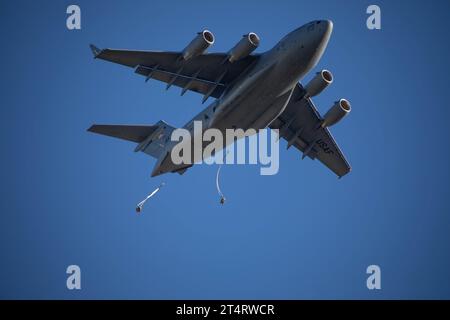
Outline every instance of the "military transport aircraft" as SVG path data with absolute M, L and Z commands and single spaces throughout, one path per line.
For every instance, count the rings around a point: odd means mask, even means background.
M 318 63 L 329 41 L 333 26 L 332 22 L 327 20 L 318 20 L 309 23 L 291 32 L 282 39 L 270 50 L 261 54 L 251 54 L 259 45 L 260 39 L 256 33 L 248 33 L 227 53 L 205 53 L 208 47 L 214 43 L 214 36 L 208 29 L 201 32 L 180 52 L 138 51 L 131 50 L 99 49 L 91 44 L 91 49 L 95 57 L 131 67 L 147 80 L 154 79 L 167 83 L 167 89 L 173 85 L 182 88 L 181 95 L 190 90 L 203 94 L 203 104 L 210 96 L 217 99 L 183 127 L 192 131 L 193 121 L 202 121 L 203 129 L 216 128 L 224 132 L 226 128 L 259 129 L 267 128 L 278 129 L 280 136 L 287 140 L 287 148 L 294 146 L 302 152 L 304 157 L 317 158 L 340 178 L 349 172 L 351 168 L 328 129 L 349 113 L 351 109 L 350 103 L 344 99 L 338 100 L 322 118 L 310 99 L 323 91 L 334 80 L 331 72 L 327 70 L 319 71 L 307 85 L 303 86 L 298 82 Z M 175 143 L 169 139 L 175 128 L 162 121 L 153 125 L 92 125 L 88 131 L 127 140 L 138 143 L 135 151 L 141 151 L 158 159 L 152 174 L 153 177 L 168 172 L 184 173 L 192 164 L 175 165 L 169 155 Z

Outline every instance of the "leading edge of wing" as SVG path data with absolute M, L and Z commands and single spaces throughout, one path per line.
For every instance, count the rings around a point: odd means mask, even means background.
M 100 59 L 116 63 L 133 68 L 137 67 L 139 65 L 150 65 L 161 62 L 162 59 L 166 64 L 174 63 L 178 58 L 181 52 L 163 51 L 153 51 L 139 50 L 117 49 L 100 49 L 91 43 L 90 47 L 95 59 Z
M 135 68 L 139 65 L 146 66 L 151 66 L 163 62 L 169 64 L 176 63 L 182 53 L 178 51 L 145 50 L 115 49 L 101 49 L 94 45 L 90 44 L 91 51 L 95 59 L 100 59 L 109 61 Z M 215 62 L 223 62 L 228 53 L 205 53 L 195 57 L 194 57 L 186 61 L 188 63 L 202 57 L 208 59 L 209 62 L 213 62 L 209 59 L 211 59 Z M 253 61 L 261 55 L 259 54 L 252 54 L 229 65 L 233 70 L 233 68 L 242 64 L 247 60 Z
M 101 52 L 102 50 L 95 46 L 96 45 L 91 44 L 89 45 L 92 52 L 94 56 L 94 58 L 98 58 L 97 57 Z

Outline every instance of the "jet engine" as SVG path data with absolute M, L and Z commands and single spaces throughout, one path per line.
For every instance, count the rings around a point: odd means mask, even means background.
M 333 76 L 331 72 L 327 70 L 322 70 L 316 74 L 313 79 L 311 79 L 305 87 L 308 96 L 311 97 L 315 96 L 319 94 L 329 85 L 333 82 Z
M 246 57 L 251 53 L 258 47 L 260 43 L 260 39 L 256 33 L 251 32 L 243 36 L 243 38 L 229 51 L 228 56 L 228 61 L 231 63 Z
M 214 43 L 214 38 L 215 40 L 213 33 L 208 30 L 203 30 L 203 31 L 198 33 L 198 34 L 186 47 L 182 52 L 182 57 L 185 61 L 186 60 L 190 59 L 203 53 Z
M 323 127 L 327 127 L 331 126 L 335 124 L 345 117 L 351 110 L 351 106 L 348 100 L 344 99 L 340 99 L 339 101 L 336 101 L 334 105 L 330 108 L 326 114 L 325 113 L 324 119 L 321 125 Z

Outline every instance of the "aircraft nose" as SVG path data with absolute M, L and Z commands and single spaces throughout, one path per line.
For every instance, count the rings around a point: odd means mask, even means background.
M 320 20 L 316 22 L 318 31 L 324 37 L 328 37 L 330 36 L 333 29 L 333 25 L 332 21 L 328 20 Z
M 314 38 L 315 45 L 318 49 L 319 48 L 326 46 L 330 38 L 332 32 L 333 26 L 333 25 L 332 21 L 328 20 L 319 20 L 315 22 L 315 34 Z
M 308 59 L 310 67 L 312 67 L 316 65 L 323 53 L 330 39 L 333 27 L 333 23 L 329 20 L 316 20 L 312 21 L 306 25 L 301 34 L 302 39 L 304 39 L 300 48 L 301 54 L 305 57 L 309 57 Z

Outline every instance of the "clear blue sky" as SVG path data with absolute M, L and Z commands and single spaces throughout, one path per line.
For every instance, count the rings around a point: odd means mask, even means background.
M 382 30 L 370 32 L 365 26 L 367 1 L 219 1 L 76 1 L 82 12 L 82 31 L 66 30 L 66 8 L 72 1 L 4 1 L 0 2 L 1 68 L 1 124 L 0 277 L 0 298 L 207 298 L 285 298 L 450 298 L 449 138 L 448 41 L 450 2 L 376 1 L 382 11 Z M 93 59 L 87 45 L 92 42 L 101 47 L 164 50 L 181 50 L 199 30 L 206 27 L 213 31 L 217 40 L 211 52 L 227 51 L 245 32 L 256 31 L 262 40 L 258 53 L 270 49 L 284 34 L 314 19 L 332 19 L 335 28 L 327 50 L 315 71 L 325 67 L 333 71 L 336 82 L 314 101 L 322 113 L 340 96 L 351 100 L 353 113 L 332 130 L 354 170 L 340 181 L 318 161 L 302 160 L 300 154 L 282 144 L 279 175 L 259 176 L 259 166 L 227 166 L 222 169 L 222 188 L 229 201 L 220 207 L 215 186 L 216 166 L 196 166 L 184 174 L 149 178 L 155 160 L 141 153 L 133 153 L 134 144 L 86 133 L 91 123 L 154 123 L 161 119 L 180 127 L 202 108 L 200 96 L 191 92 L 180 98 L 179 89 L 164 90 L 165 85 L 154 81 L 146 83 L 130 69 Z M 66 290 L 66 266 L 77 263 L 82 269 L 82 291 Z M 366 268 L 375 263 L 382 269 L 382 290 L 370 292 L 366 287 Z M 142 215 L 136 216 L 134 205 L 164 180 L 167 186 L 148 203 Z

